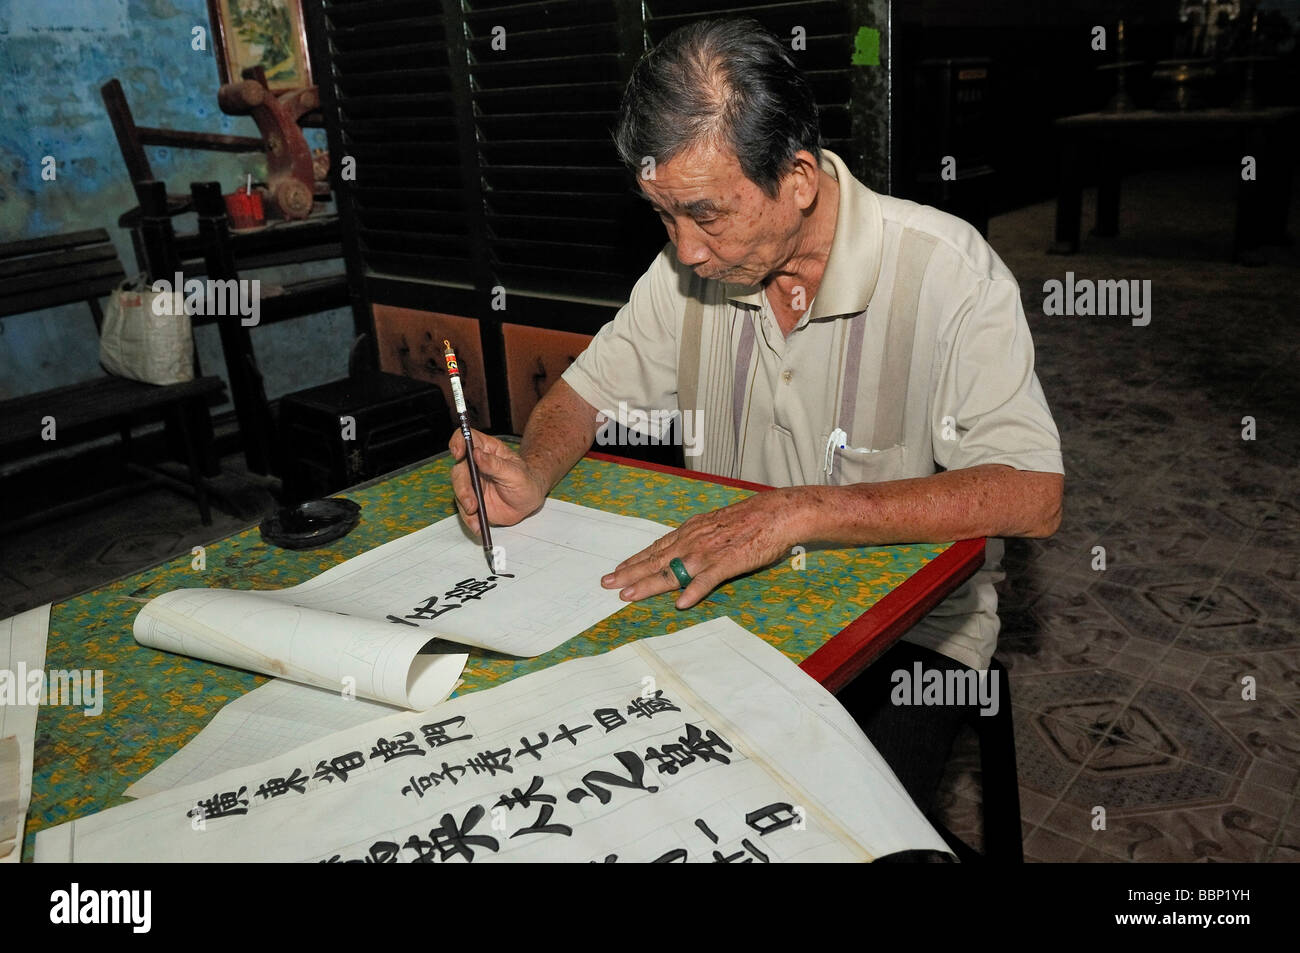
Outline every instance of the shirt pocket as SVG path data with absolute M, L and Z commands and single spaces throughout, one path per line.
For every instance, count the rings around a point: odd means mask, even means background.
M 835 450 L 834 458 L 835 462 L 829 484 L 843 486 L 861 483 L 876 483 L 905 478 L 905 448 L 902 444 L 869 452 L 848 447 Z

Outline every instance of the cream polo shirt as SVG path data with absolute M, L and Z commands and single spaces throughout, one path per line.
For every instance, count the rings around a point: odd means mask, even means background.
M 685 459 L 696 470 L 777 486 L 836 485 L 904 479 L 988 463 L 1063 474 L 1058 433 L 1034 370 L 1034 350 L 1015 278 L 974 227 L 940 210 L 874 193 L 853 178 L 838 156 L 824 149 L 822 167 L 840 184 L 837 219 L 830 253 L 817 296 L 788 337 L 782 335 L 761 288 L 701 280 L 666 247 L 635 286 L 628 302 L 563 375 L 570 386 L 597 410 L 615 410 L 622 402 L 660 421 L 670 410 L 694 410 L 702 455 Z M 1001 579 L 1002 540 L 990 539 L 984 567 L 904 636 L 978 670 L 986 668 L 995 648 L 999 626 L 994 583 Z

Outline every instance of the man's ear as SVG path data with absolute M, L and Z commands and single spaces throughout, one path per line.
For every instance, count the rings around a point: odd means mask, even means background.
M 791 166 L 786 175 L 786 183 L 789 187 L 798 207 L 802 210 L 808 209 L 816 199 L 820 186 L 820 167 L 815 157 L 808 150 L 799 150 L 793 158 Z

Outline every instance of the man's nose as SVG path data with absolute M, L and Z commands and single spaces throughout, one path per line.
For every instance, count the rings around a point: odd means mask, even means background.
M 694 267 L 709 261 L 709 252 L 704 243 L 690 238 L 679 233 L 676 249 L 679 262 L 685 266 Z

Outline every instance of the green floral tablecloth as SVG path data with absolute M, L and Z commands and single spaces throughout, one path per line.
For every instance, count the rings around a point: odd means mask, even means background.
M 124 803 L 123 789 L 180 749 L 227 703 L 266 680 L 259 675 L 139 646 L 131 635 L 134 616 L 148 599 L 172 589 L 198 587 L 270 589 L 296 585 L 345 560 L 454 513 L 448 477 L 450 460 L 446 453 L 387 480 L 345 494 L 363 507 L 361 524 L 344 539 L 319 549 L 295 553 L 264 544 L 256 527 L 206 546 L 206 569 L 196 571 L 187 555 L 53 606 L 45 668 L 103 670 L 104 707 L 101 715 L 88 718 L 78 706 L 44 707 L 39 713 L 24 859 L 30 859 L 35 831 Z M 678 611 L 670 593 L 631 605 L 543 656 L 525 660 L 477 650 L 470 657 L 459 693 L 475 691 L 570 658 L 601 653 L 637 638 L 664 634 L 724 614 L 800 662 L 947 547 L 947 543 L 807 552 L 805 567 L 796 570 L 791 560 L 725 585 L 692 610 Z M 676 526 L 690 516 L 743 498 L 750 491 L 586 458 L 556 487 L 554 498 Z

